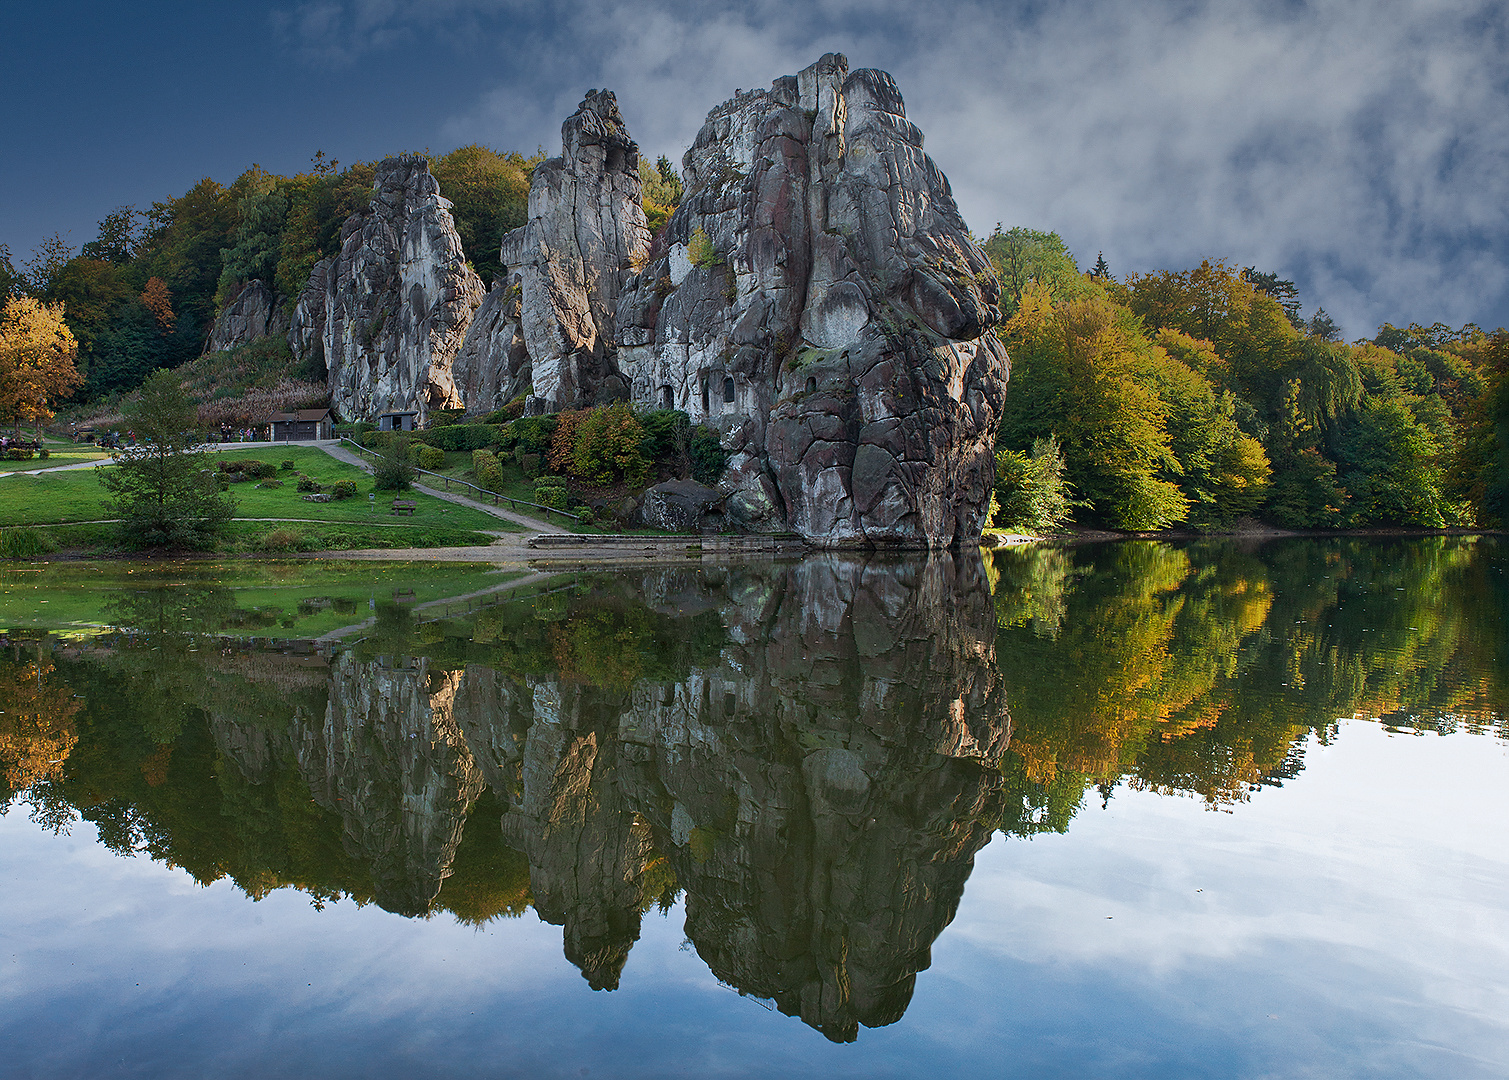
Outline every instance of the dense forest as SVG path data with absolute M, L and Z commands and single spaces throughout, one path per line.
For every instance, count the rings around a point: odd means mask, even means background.
M 1072 522 L 1127 530 L 1222 529 L 1250 519 L 1289 528 L 1502 526 L 1509 508 L 1509 331 L 1386 324 L 1350 345 L 1322 307 L 1305 318 L 1295 285 L 1271 272 L 1218 260 L 1190 269 L 1114 275 L 1102 259 L 1084 273 L 1057 233 L 999 227 L 983 244 L 1002 281 L 1003 335 L 1013 372 L 997 446 L 997 527 L 1044 531 Z M 216 313 L 246 282 L 260 278 L 291 310 L 314 262 L 337 253 L 343 221 L 368 202 L 374 164 L 344 166 L 318 154 L 308 172 L 285 178 L 254 166 L 227 187 L 209 179 L 142 212 L 123 205 L 100 222 L 98 236 L 76 251 L 60 236 L 47 241 L 23 264 L 0 245 L 0 295 L 60 304 L 77 346 L 80 383 L 68 401 L 99 406 L 135 389 L 150 372 L 199 358 Z M 430 159 L 472 266 L 487 281 L 499 273 L 500 238 L 527 218 L 529 175 L 541 159 L 473 145 Z M 274 338 L 185 372 L 200 400 L 282 386 L 275 407 L 300 407 L 319 394 L 325 373 L 296 367 L 283 341 Z M 640 164 L 650 228 L 661 229 L 681 197 L 682 181 L 665 157 Z

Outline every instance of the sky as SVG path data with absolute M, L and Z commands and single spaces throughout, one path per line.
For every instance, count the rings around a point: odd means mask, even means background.
M 230 4 L 162 1 L 28 3 L 0 2 L 0 62 L 6 101 L 0 113 L 0 236 L 19 266 L 54 231 L 76 247 L 94 238 L 98 221 L 120 204 L 143 206 L 183 192 L 205 175 L 227 184 L 254 162 L 280 174 L 306 170 L 316 150 L 345 163 L 478 142 L 503 150 L 560 152 L 559 125 L 590 88 L 612 88 L 642 152 L 679 161 L 708 111 L 741 88 L 762 87 L 832 51 L 893 74 L 970 227 L 983 238 L 998 224 L 1058 231 L 1086 269 L 1102 251 L 1114 275 L 1184 269 L 1217 258 L 1296 281 L 1307 315 L 1322 305 L 1350 339 L 1372 335 L 1382 322 L 1509 325 L 1509 6 L 1498 0 L 1138 0 L 1075 0 L 978 3 L 967 0 L 577 0 L 309 0 Z

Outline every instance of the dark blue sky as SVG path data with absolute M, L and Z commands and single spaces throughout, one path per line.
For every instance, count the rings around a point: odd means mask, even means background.
M 526 0 L 300 0 L 263 4 L 148 2 L 0 4 L 0 64 L 7 94 L 0 118 L 0 236 L 19 264 L 52 231 L 81 246 L 112 207 L 165 199 L 207 175 L 227 184 L 253 162 L 280 173 L 303 170 L 318 148 L 343 162 L 480 141 L 500 149 L 559 151 L 559 124 L 589 87 L 611 87 L 645 153 L 680 158 L 707 110 L 741 87 L 762 86 L 831 50 L 893 73 L 972 227 L 983 236 L 998 222 L 1060 231 L 1084 266 L 1103 249 L 1114 273 L 1194 266 L 1203 256 L 1258 266 L 1298 280 L 1307 311 L 1322 303 L 1351 337 L 1371 334 L 1380 321 L 1509 324 L 1509 30 L 1505 4 L 1483 0 L 1328 0 L 1314 3 L 1072 0 L 1019 4 L 897 0 L 786 0 L 535 3 Z

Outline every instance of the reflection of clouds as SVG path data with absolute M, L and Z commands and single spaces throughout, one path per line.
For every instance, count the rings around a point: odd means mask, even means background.
M 276 989 L 277 1013 L 338 1005 L 342 1011 L 373 1019 L 460 1007 L 477 995 L 505 986 L 514 992 L 575 983 L 575 974 L 559 962 L 559 933 L 530 915 L 507 921 L 505 942 L 491 929 L 482 933 L 446 918 L 418 921 L 343 901 L 316 912 L 304 895 L 282 890 L 253 903 L 227 878 L 201 888 L 185 872 L 142 857 L 124 860 L 97 843 L 91 823 L 77 823 L 70 838 L 55 838 L 12 816 L 0 820 L 0 880 L 12 882 L 36 877 L 36 866 L 48 868 L 40 888 L 0 890 L 0 921 L 9 936 L 6 979 L 0 979 L 0 1000 L 20 1000 L 93 984 L 109 1008 L 140 982 L 143 997 L 171 991 L 216 998 Z
M 1197 801 L 1118 791 L 1107 812 L 1085 809 L 1067 835 L 995 843 L 981 853 L 953 931 L 939 946 L 968 944 L 1034 966 L 1082 968 L 1175 984 L 1276 955 L 1268 982 L 1313 980 L 1324 993 L 1331 965 L 1345 963 L 1375 979 L 1367 993 L 1450 1007 L 1476 1015 L 1504 1036 L 1502 1017 L 1509 1016 L 1509 929 L 1503 918 L 1509 859 L 1503 845 L 1503 822 L 1509 818 L 1503 744 L 1481 737 L 1426 738 L 1407 745 L 1370 723 L 1352 722 L 1331 747 L 1312 746 L 1304 774 L 1228 813 L 1205 812 Z

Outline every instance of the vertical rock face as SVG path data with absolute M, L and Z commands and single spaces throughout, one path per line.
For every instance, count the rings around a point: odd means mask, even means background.
M 316 263 L 306 284 L 296 301 L 288 329 L 288 341 L 293 355 L 300 360 L 313 359 L 324 364 L 324 331 L 326 320 L 330 273 L 335 260 L 323 259 Z
M 288 320 L 283 311 L 283 298 L 275 296 L 266 283 L 255 279 L 244 285 L 220 313 L 216 320 L 206 347 L 206 353 L 229 349 L 263 337 L 281 333 L 288 329 Z
M 470 414 L 487 413 L 499 408 L 527 390 L 532 381 L 532 367 L 521 329 L 521 289 L 516 277 L 498 283 L 487 295 L 475 314 L 453 366 L 454 383 Z
M 324 317 L 321 338 L 334 411 L 343 419 L 370 418 L 389 410 L 416 410 L 424 417 L 431 409 L 460 407 L 463 403 L 452 378 L 452 364 L 485 291 L 479 276 L 468 267 L 449 209 L 423 157 L 408 155 L 387 159 L 378 166 L 369 209 L 348 219 L 341 231 L 341 253 L 326 270 Z M 314 302 L 299 307 L 308 309 L 296 322 L 299 355 L 311 327 L 319 324 Z
M 871 545 L 940 546 L 977 539 L 985 522 L 993 477 L 992 440 L 1008 377 L 1007 357 L 992 331 L 999 318 L 996 276 L 959 216 L 946 179 L 925 152 L 892 77 L 874 69 L 849 72 L 845 58 L 831 53 L 798 75 L 777 79 L 769 91 L 749 91 L 714 109 L 682 163 L 688 192 L 644 269 L 624 282 L 617 307 L 617 364 L 637 405 L 673 406 L 718 429 L 731 458 L 722 486 L 731 520 L 753 530 L 790 528 L 822 546 Z
M 628 392 L 612 358 L 619 280 L 624 271 L 643 264 L 649 249 L 649 235 L 641 203 L 638 148 L 630 137 L 612 92 L 593 90 L 562 126 L 562 156 L 545 161 L 531 176 L 528 224 L 504 238 L 501 255 L 507 272 L 495 290 L 494 321 L 470 333 L 457 374 L 460 384 L 479 388 L 480 398 L 467 395 L 467 409 L 476 412 L 496 406 L 499 386 L 518 391 L 533 382 L 534 411 L 554 411 L 622 400 Z

